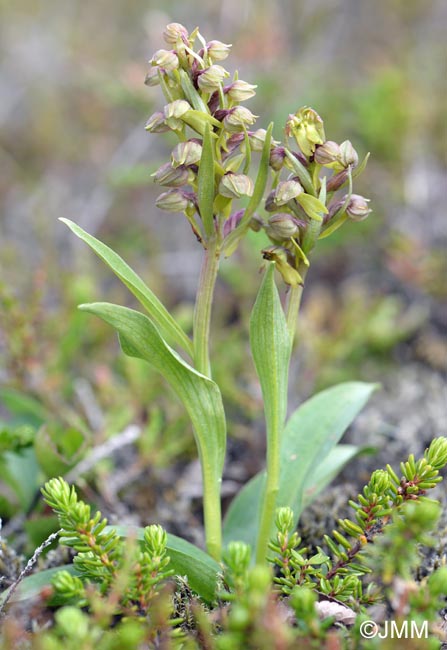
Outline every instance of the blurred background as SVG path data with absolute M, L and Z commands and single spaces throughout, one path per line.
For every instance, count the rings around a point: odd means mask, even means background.
M 447 237 L 445 173 L 446 62 L 444 40 L 447 4 L 441 0 L 217 0 L 199 1 L 83 0 L 0 0 L 0 198 L 0 421 L 0 468 L 3 474 L 0 516 L 12 519 L 18 508 L 29 512 L 41 477 L 67 471 L 91 450 L 135 423 L 139 427 L 138 454 L 103 460 L 95 467 L 96 497 L 112 507 L 116 493 L 149 468 L 155 495 L 162 468 L 185 462 L 193 451 L 192 436 L 181 408 L 165 391 L 165 385 L 145 366 L 120 355 L 114 334 L 96 319 L 76 312 L 76 304 L 101 299 L 134 306 L 127 292 L 95 256 L 56 219 L 67 216 L 120 252 L 188 328 L 202 251 L 181 216 L 161 212 L 153 206 L 158 191 L 149 175 L 166 160 L 173 143 L 164 136 L 145 133 L 145 119 L 164 104 L 160 89 L 143 85 L 151 54 L 163 46 L 162 31 L 168 22 L 182 22 L 190 31 L 198 25 L 204 37 L 234 44 L 226 68 L 259 87 L 248 107 L 259 116 L 258 128 L 275 121 L 275 136 L 280 137 L 287 115 L 309 104 L 324 118 L 327 138 L 338 141 L 350 139 L 362 157 L 370 150 L 371 160 L 355 190 L 371 199 L 372 214 L 366 222 L 348 225 L 318 247 L 309 276 L 291 382 L 291 409 L 316 390 L 343 380 L 381 381 L 384 388 L 359 430 L 360 440 L 380 445 L 386 439 L 416 440 L 421 447 L 435 435 L 445 434 L 446 304 L 446 247 Z M 258 388 L 248 356 L 247 320 L 260 279 L 260 246 L 254 234 L 234 257 L 223 263 L 213 322 L 215 375 L 222 386 L 231 423 L 231 455 L 247 459 L 239 479 L 259 469 L 263 440 Z M 114 495 L 105 486 L 114 471 Z M 35 537 L 43 535 L 40 518 Z M 139 508 L 136 488 L 133 507 Z

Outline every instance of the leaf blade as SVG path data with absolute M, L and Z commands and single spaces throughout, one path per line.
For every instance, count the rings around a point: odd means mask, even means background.
M 88 245 L 95 253 L 115 274 L 133 294 L 151 317 L 158 325 L 165 336 L 174 341 L 192 357 L 193 353 L 192 342 L 183 330 L 160 301 L 144 282 L 119 255 L 105 244 L 85 231 L 71 220 L 64 218 L 59 219 L 70 228 L 74 234 Z
M 214 233 L 214 222 L 213 207 L 215 191 L 214 166 L 214 149 L 211 137 L 209 124 L 206 124 L 203 139 L 202 151 L 198 173 L 198 188 L 197 195 L 200 214 L 207 238 L 211 238 Z
M 188 364 L 167 344 L 149 318 L 139 312 L 123 307 L 106 303 L 94 303 L 78 306 L 81 310 L 97 315 L 114 328 L 119 333 L 122 349 L 125 354 L 145 360 L 163 375 L 183 403 L 191 419 L 199 452 L 204 463 L 209 463 L 220 476 L 223 466 L 226 442 L 226 427 L 222 401 L 219 389 L 213 381 L 199 373 Z

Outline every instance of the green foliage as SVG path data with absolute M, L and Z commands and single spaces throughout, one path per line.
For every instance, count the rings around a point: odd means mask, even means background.
M 374 547 L 377 538 L 393 517 L 392 533 L 385 539 L 396 547 L 394 556 L 379 549 L 374 555 L 383 553 L 382 565 L 388 578 L 396 574 L 406 578 L 413 565 L 416 545 L 408 547 L 406 552 L 401 549 L 406 543 L 406 533 L 413 535 L 418 542 L 427 543 L 422 531 L 433 529 L 439 514 L 439 506 L 425 499 L 426 490 L 434 488 L 442 478 L 438 473 L 447 463 L 447 438 L 440 437 L 433 440 L 423 457 L 416 462 L 411 454 L 406 463 L 401 463 L 402 477 L 398 476 L 389 465 L 386 470 L 376 470 L 356 501 L 349 501 L 355 512 L 355 522 L 349 519 L 339 520 L 339 530 L 334 530 L 331 537 L 325 535 L 325 543 L 333 557 L 328 557 L 320 550 L 318 554 L 308 558 L 307 548 L 300 548 L 300 539 L 294 531 L 294 516 L 291 508 L 283 508 L 278 511 L 276 522 L 277 530 L 276 538 L 271 541 L 270 547 L 277 555 L 271 560 L 280 567 L 280 576 L 276 580 L 284 592 L 289 594 L 297 584 L 314 589 L 332 598 L 359 606 L 369 604 L 380 598 L 380 593 L 371 581 L 364 592 L 362 577 L 371 572 L 370 565 L 377 572 L 376 564 L 368 561 L 370 544 Z M 413 508 L 400 508 L 406 502 L 414 504 Z
M 279 491 L 276 501 L 278 507 L 290 506 L 295 514 L 295 525 L 306 501 L 307 505 L 332 479 L 357 449 L 341 449 L 335 445 L 367 401 L 372 393 L 376 389 L 376 385 L 357 382 L 349 382 L 328 389 L 312 397 L 299 407 L 290 417 L 282 434 L 280 450 L 280 460 L 281 472 L 279 480 Z M 227 542 L 232 539 L 239 539 L 254 546 L 258 527 L 258 515 L 265 475 L 261 472 L 242 488 L 229 507 L 224 524 L 224 538 Z

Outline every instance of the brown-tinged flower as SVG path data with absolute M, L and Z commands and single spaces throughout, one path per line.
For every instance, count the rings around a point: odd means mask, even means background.
M 145 128 L 148 131 L 152 133 L 159 133 L 169 131 L 170 127 L 166 124 L 165 119 L 164 113 L 157 111 L 150 116 L 146 123 Z
M 179 62 L 177 54 L 173 51 L 161 49 L 155 52 L 150 62 L 153 66 L 157 66 L 162 69 L 168 72 L 175 70 L 179 66 Z
M 182 212 L 193 205 L 192 197 L 190 192 L 186 192 L 178 189 L 173 189 L 163 193 L 157 198 L 155 203 L 158 208 L 170 212 Z
M 178 143 L 171 153 L 171 163 L 174 168 L 181 166 L 188 166 L 196 164 L 199 162 L 202 154 L 202 146 L 194 140 L 190 140 Z
M 231 44 L 226 44 L 218 40 L 210 40 L 206 45 L 208 55 L 213 62 L 225 60 L 229 54 L 231 48 Z
M 167 25 L 163 33 L 163 37 L 166 43 L 172 46 L 176 46 L 177 42 L 181 41 L 187 45 L 189 36 L 187 29 L 183 25 L 179 23 L 174 22 Z
M 296 219 L 292 215 L 285 213 L 278 213 L 269 218 L 268 222 L 265 228 L 266 234 L 272 239 L 276 241 L 284 241 L 296 236 L 299 232 L 299 226 Z
M 240 102 L 245 101 L 251 98 L 256 95 L 255 88 L 256 90 L 257 86 L 249 83 L 242 80 L 237 80 L 226 86 L 225 85 L 224 92 L 235 102 Z
M 189 184 L 194 178 L 194 172 L 190 169 L 182 165 L 174 167 L 169 162 L 162 165 L 152 176 L 154 177 L 154 181 L 163 186 L 174 187 L 180 187 Z
M 243 196 L 252 196 L 254 187 L 252 179 L 248 176 L 243 174 L 238 174 L 231 172 L 227 172 L 222 178 L 219 185 L 219 193 L 223 196 L 229 198 L 239 198 Z
M 346 213 L 348 217 L 352 220 L 357 222 L 362 221 L 367 218 L 372 211 L 368 206 L 370 200 L 360 195 L 352 194 L 350 200 L 346 209 Z
M 315 162 L 322 165 L 326 166 L 330 165 L 339 160 L 340 154 L 340 147 L 337 143 L 333 141 L 328 140 L 321 145 L 317 145 L 315 150 L 314 157 Z
M 218 88 L 225 78 L 229 76 L 229 73 L 222 66 L 218 65 L 212 65 L 202 71 L 199 71 L 197 79 L 197 82 L 200 89 L 205 92 L 210 93 L 214 92 Z

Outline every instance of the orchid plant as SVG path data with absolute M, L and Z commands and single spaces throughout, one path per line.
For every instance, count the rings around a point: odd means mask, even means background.
M 197 592 L 210 594 L 209 584 L 219 572 L 223 546 L 238 539 L 252 547 L 257 564 L 266 564 L 268 547 L 274 528 L 275 512 L 278 507 L 293 509 L 295 526 L 303 508 L 358 451 L 354 446 L 336 444 L 376 386 L 354 382 L 338 385 L 311 398 L 290 416 L 286 424 L 288 373 L 301 296 L 315 246 L 348 221 L 361 221 L 369 215 L 368 199 L 353 193 L 353 181 L 365 168 L 368 156 L 361 161 L 349 140 L 339 144 L 326 138 L 323 121 L 313 108 L 303 107 L 287 117 L 282 143 L 272 138 L 273 123 L 265 128 L 255 128 L 257 117 L 242 104 L 254 96 L 256 86 L 231 75 L 222 65 L 232 47 L 217 40 L 206 41 L 197 28 L 190 34 L 182 24 L 170 23 L 163 34 L 167 47 L 154 53 L 145 82 L 149 87 L 160 86 L 166 105 L 149 118 L 145 128 L 150 134 L 171 132 L 179 139 L 168 160 L 152 176 L 163 189 L 155 204 L 162 210 L 184 214 L 204 254 L 195 303 L 192 337 L 181 326 L 153 292 L 117 253 L 67 219 L 61 220 L 105 262 L 135 296 L 146 313 L 103 302 L 80 305 L 80 309 L 102 318 L 117 331 L 123 353 L 143 359 L 164 377 L 189 413 L 202 471 L 206 552 L 168 534 L 167 549 L 177 574 L 188 575 Z M 233 255 L 249 230 L 266 232 L 271 244 L 259 251 L 266 269 L 250 318 L 250 346 L 263 397 L 267 445 L 266 469 L 240 490 L 222 523 L 220 491 L 226 450 L 226 419 L 220 390 L 213 377 L 209 350 L 213 296 L 221 258 Z M 119 527 L 119 535 L 126 536 L 125 527 Z

